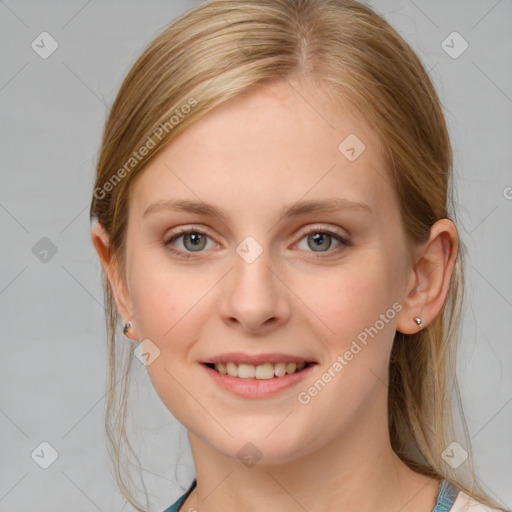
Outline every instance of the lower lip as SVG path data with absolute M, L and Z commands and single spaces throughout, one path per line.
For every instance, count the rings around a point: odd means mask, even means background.
M 283 391 L 296 385 L 309 375 L 315 364 L 311 365 L 296 373 L 270 379 L 244 379 L 230 376 L 226 374 L 222 374 L 204 364 L 200 364 L 206 370 L 213 380 L 222 388 L 240 397 L 254 399 L 268 398 L 276 395 Z

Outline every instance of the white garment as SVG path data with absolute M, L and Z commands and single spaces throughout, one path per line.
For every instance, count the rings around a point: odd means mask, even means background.
M 459 492 L 450 511 L 451 512 L 501 512 L 501 509 L 491 508 L 482 504 L 462 491 Z

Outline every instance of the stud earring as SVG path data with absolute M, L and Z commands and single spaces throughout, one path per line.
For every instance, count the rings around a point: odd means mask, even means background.
M 418 326 L 422 327 L 422 321 L 420 317 L 414 317 L 414 321 L 416 322 Z
M 130 329 L 132 325 L 131 321 L 128 321 L 125 325 L 123 329 L 123 334 L 125 334 L 126 335 L 129 330 Z

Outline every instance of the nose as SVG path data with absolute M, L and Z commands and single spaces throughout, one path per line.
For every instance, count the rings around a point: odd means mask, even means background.
M 279 276 L 279 271 L 272 267 L 268 252 L 264 250 L 256 260 L 249 263 L 237 254 L 233 255 L 233 263 L 234 267 L 227 277 L 222 290 L 222 295 L 218 303 L 218 310 L 221 317 L 230 327 L 235 327 L 247 333 L 264 335 L 284 324 L 289 320 L 291 310 L 288 290 L 284 283 L 283 276 Z

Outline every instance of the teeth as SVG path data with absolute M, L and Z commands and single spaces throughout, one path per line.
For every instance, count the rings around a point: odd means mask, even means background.
M 286 367 L 287 374 L 288 373 L 294 373 L 296 370 L 296 363 L 288 363 Z
M 226 364 L 227 373 L 229 376 L 236 377 L 238 376 L 238 366 L 234 363 L 230 362 Z
M 275 377 L 282 377 L 287 374 L 292 374 L 303 369 L 307 364 L 303 362 L 297 363 L 294 362 L 290 363 L 280 362 L 275 364 L 269 363 L 265 363 L 257 366 L 249 364 L 238 364 L 231 362 L 225 363 L 217 363 L 214 365 L 216 370 L 220 373 L 235 377 L 246 379 L 250 379 L 255 378 L 261 380 L 271 379 Z
M 242 365 L 245 366 L 250 366 L 255 369 L 255 377 L 258 379 L 270 379 L 274 378 L 274 365 L 270 363 L 264 363 L 266 364 L 259 365 L 255 367 L 252 365 Z M 245 377 L 240 374 L 240 364 L 239 369 L 239 377 Z
M 255 366 L 247 364 L 241 364 L 239 365 L 238 366 L 238 372 L 236 376 L 240 377 L 241 378 L 254 378 L 257 371 L 255 367 Z M 260 368 L 259 366 L 258 369 Z
M 274 365 L 274 372 L 275 376 L 280 377 L 284 376 L 286 374 L 287 368 L 287 364 L 285 363 L 278 363 Z

